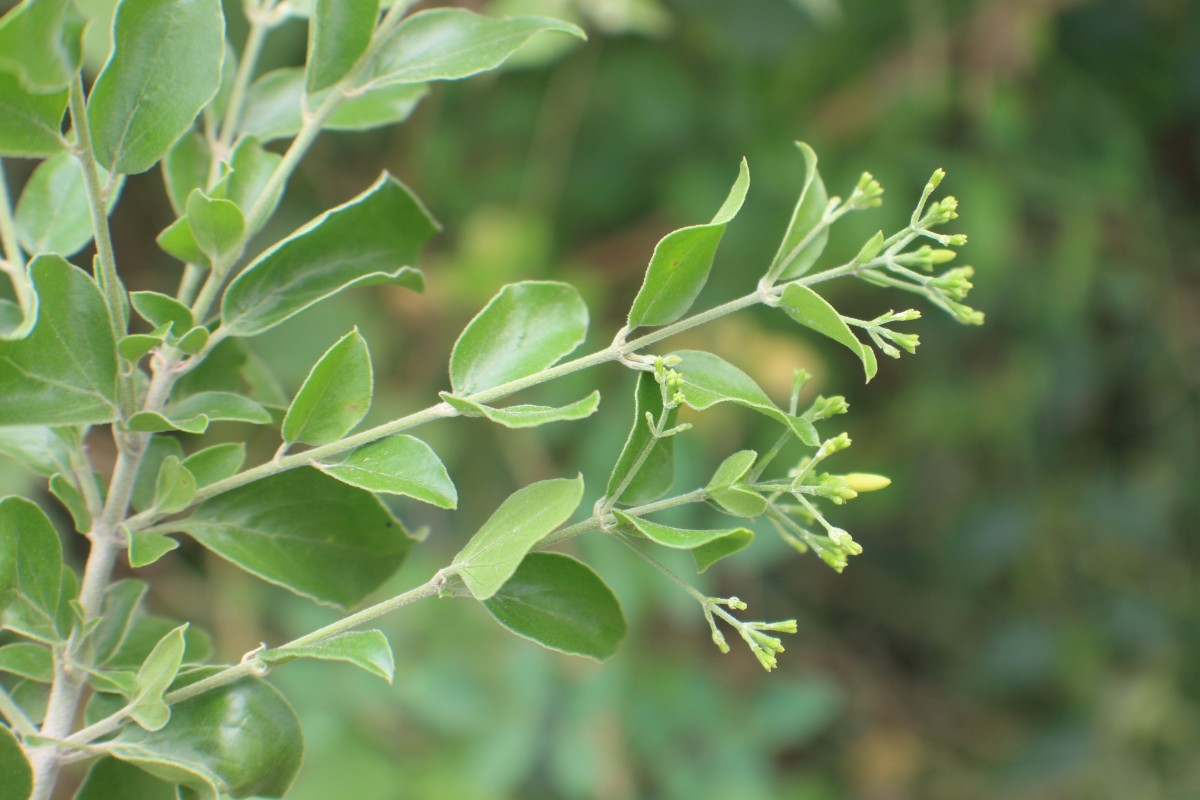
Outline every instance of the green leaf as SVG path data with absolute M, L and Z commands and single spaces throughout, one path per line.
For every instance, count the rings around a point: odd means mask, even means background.
M 610 498 L 615 494 L 651 441 L 652 436 L 646 417 L 648 413 L 656 421 L 663 413 L 662 390 L 650 372 L 639 372 L 635 389 L 634 419 L 630 433 L 621 451 L 607 485 L 606 493 Z M 617 500 L 624 505 L 638 505 L 653 501 L 669 491 L 674 482 L 675 473 L 674 436 L 656 440 L 637 472 Z M 678 411 L 672 409 L 665 424 L 669 428 L 674 426 Z
M 164 459 L 157 476 L 153 508 L 163 514 L 175 513 L 189 506 L 196 495 L 196 483 L 194 477 L 176 456 L 169 456 Z
M 294 137 L 302 127 L 303 119 L 305 73 L 302 68 L 284 68 L 264 74 L 248 90 L 246 112 L 238 125 L 242 133 L 265 142 Z M 325 130 L 360 131 L 400 123 L 408 118 L 429 91 L 425 84 L 400 84 L 360 90 L 344 100 L 322 125 Z M 308 105 L 315 108 L 327 94 L 322 92 L 308 99 Z
M 257 258 L 227 288 L 221 305 L 224 331 L 237 336 L 249 336 L 268 330 L 309 306 L 352 286 L 392 283 L 419 289 L 423 284 L 419 273 L 407 265 L 415 261 L 424 242 L 438 230 L 437 224 L 406 187 L 385 173 L 370 189 L 349 202 L 323 214 Z
M 205 415 L 197 415 L 186 418 L 173 418 L 159 412 L 149 411 L 143 411 L 135 414 L 128 419 L 129 430 L 146 433 L 157 433 L 171 431 L 178 431 L 193 434 L 201 434 L 207 431 L 209 420 Z
M 79 490 L 70 479 L 60 472 L 51 477 L 48 486 L 49 491 L 61 502 L 71 516 L 76 531 L 85 534 L 91 530 L 92 524 L 91 516 L 83 497 Z
M 172 332 L 176 335 L 181 335 L 192 328 L 195 324 L 190 308 L 173 297 L 153 291 L 137 291 L 130 294 L 131 303 L 138 314 L 155 328 L 170 324 Z
M 58 91 L 68 87 L 81 63 L 81 41 L 84 19 L 69 0 L 26 0 L 19 3 L 0 19 L 0 70 L 16 73 L 24 85 L 32 92 L 41 93 Z
M 0 454 L 15 459 L 36 474 L 47 478 L 58 472 L 70 471 L 70 452 L 68 446 L 53 428 L 38 426 L 15 426 L 11 427 L 0 427 Z
M 174 680 L 182 664 L 185 646 L 184 634 L 188 627 L 186 623 L 174 629 L 159 641 L 138 670 L 136 681 L 137 692 L 130 706 L 130 717 L 146 731 L 158 731 L 166 725 L 171 716 L 171 711 L 163 699 L 163 695 Z
M 208 257 L 201 249 L 190 226 L 188 218 L 184 216 L 176 220 L 159 234 L 155 240 L 159 247 L 167 254 L 183 262 L 192 264 L 206 268 L 211 265 Z
M 304 468 L 281 473 L 217 496 L 202 503 L 193 516 L 171 525 L 189 534 L 207 548 L 252 574 L 319 602 L 344 607 L 355 605 L 398 570 L 412 543 L 403 527 L 374 496 L 345 484 L 314 469 Z
M 44 645 L 31 643 L 17 643 L 0 647 L 0 671 L 19 676 L 41 683 L 49 683 L 53 681 L 54 673 L 53 655 L 51 650 Z
M 366 342 L 356 328 L 330 347 L 313 367 L 288 409 L 282 425 L 282 439 L 288 446 L 297 442 L 312 445 L 323 445 L 341 438 L 358 424 L 369 410 L 373 391 L 373 376 L 370 356 Z
M 599 390 L 592 393 L 576 402 L 560 407 L 523 404 L 501 408 L 495 408 L 472 402 L 445 392 L 440 393 L 441 398 L 459 411 L 470 416 L 481 416 L 511 429 L 534 427 L 554 422 L 579 420 L 590 416 L 597 410 L 600 400 Z
M 114 670 L 140 667 L 158 642 L 173 629 L 179 626 L 180 622 L 167 618 L 139 613 L 134 616 L 127 633 L 119 649 L 110 660 L 108 666 Z M 185 664 L 203 662 L 211 655 L 211 642 L 204 632 L 194 627 L 189 627 L 185 634 L 185 648 L 183 660 Z
M 15 425 L 101 424 L 116 419 L 117 375 L 117 352 L 108 310 L 99 288 L 88 275 L 54 254 L 37 257 L 30 265 L 31 280 L 39 304 L 26 323 L 34 325 L 27 337 L 0 342 L 0 426 Z
M 189 131 L 175 143 L 161 162 L 162 171 L 167 194 L 176 217 L 185 216 L 187 199 L 193 190 L 207 188 L 211 156 L 208 143 L 203 135 L 195 131 Z
M 484 606 L 501 625 L 513 632 L 552 650 L 604 660 L 614 653 L 626 630 L 626 622 L 619 603 L 606 583 L 586 565 L 568 556 L 555 553 L 529 553 L 514 574 L 493 597 L 484 601 Z
M 58 627 L 58 612 L 63 582 L 62 550 L 59 535 L 43 511 L 31 501 L 18 497 L 10 497 L 0 500 L 0 620 L 4 627 L 39 641 L 56 644 L 66 636 Z
M 245 229 L 245 221 L 241 209 L 230 200 L 210 198 L 198 189 L 194 189 L 189 196 L 186 206 L 188 225 L 199 248 L 214 262 L 226 257 L 240 247 Z
M 506 499 L 455 557 L 451 566 L 477 600 L 485 600 L 491 597 L 511 578 L 526 555 L 540 540 L 570 518 L 582 499 L 583 481 L 581 477 L 574 479 L 554 479 L 537 482 L 519 490 Z
M 240 470 L 246 459 L 246 448 L 244 443 L 237 442 L 214 445 L 190 455 L 183 461 L 183 465 L 195 477 L 197 488 L 201 488 L 232 476 Z
M 260 404 L 246 397 L 228 392 L 209 391 L 194 394 L 170 406 L 165 414 L 156 412 L 140 412 L 129 418 L 129 427 L 133 430 L 145 432 L 160 432 L 175 430 L 195 434 L 204 433 L 212 422 L 222 421 L 241 422 L 253 424 L 269 424 L 273 421 L 270 413 Z
M 553 365 L 576 349 L 585 340 L 588 323 L 588 310 L 577 290 L 568 284 L 548 281 L 526 281 L 505 286 L 468 324 L 454 345 L 449 368 L 451 385 L 456 395 L 467 396 L 531 375 Z
M 560 20 L 534 16 L 503 19 L 488 18 L 460 8 L 443 8 L 419 12 L 407 17 L 388 38 L 368 70 L 369 85 L 380 85 L 448 80 L 457 80 L 497 68 L 533 37 L 546 32 L 559 32 L 586 39 L 584 32 L 576 26 Z
M 0 786 L 4 787 L 5 795 L 16 800 L 24 800 L 30 796 L 33 789 L 32 770 L 21 746 L 13 732 L 6 727 L 0 725 Z
M 379 0 L 316 0 L 314 13 L 310 19 L 307 66 L 307 92 L 312 94 L 331 86 L 344 78 L 358 60 L 366 51 L 379 16 Z
M 691 551 L 699 573 L 705 572 L 709 567 L 726 557 L 743 549 L 751 543 L 754 537 L 753 532 L 748 529 L 739 529 L 735 534 L 725 537 L 716 539 Z
M 148 587 L 144 582 L 131 579 L 125 579 L 112 584 L 105 590 L 99 622 L 88 640 L 92 655 L 90 662 L 98 666 L 104 666 L 117 654 L 130 631 L 137 611 Z
M 244 135 L 234 149 L 229 162 L 230 171 L 213 189 L 212 196 L 230 200 L 242 209 L 251 209 L 260 198 L 276 168 L 282 160 L 282 156 L 264 149 L 258 139 Z M 268 212 L 262 218 L 263 223 L 270 218 L 280 199 L 284 188 L 278 187 L 267 202 Z M 247 233 L 252 236 L 258 230 L 252 230 Z
M 130 567 L 137 569 L 153 564 L 166 555 L 179 547 L 179 542 L 171 537 L 148 531 L 126 531 L 127 541 L 128 560 Z
M 357 448 L 343 462 L 336 464 L 314 464 L 317 468 L 342 482 L 371 492 L 404 495 L 446 509 L 457 508 L 457 492 L 437 454 L 423 441 L 407 435 L 399 435 L 379 440 Z
M 713 502 L 723 510 L 735 516 L 754 518 L 765 512 L 767 507 L 767 501 L 763 496 L 754 491 L 744 488 L 732 487 L 711 491 L 709 495 Z
M 754 538 L 753 532 L 745 528 L 693 530 L 682 529 L 664 525 L 617 511 L 615 515 L 621 523 L 632 528 L 646 538 L 662 546 L 693 551 L 698 570 L 702 572 L 718 560 L 747 546 Z
M 666 325 L 682 317 L 693 304 L 706 282 L 719 244 L 728 223 L 736 216 L 744 201 L 749 185 L 748 163 L 742 159 L 739 174 L 726 199 L 710 223 L 683 228 L 670 233 L 657 244 L 642 285 L 632 305 L 628 319 L 629 327 Z
M 724 459 L 706 486 L 705 491 L 709 493 L 730 487 L 739 482 L 750 470 L 757 458 L 757 452 L 753 450 L 741 450 Z
M 30 254 L 55 253 L 67 257 L 75 254 L 92 242 L 93 230 L 81 166 L 70 153 L 60 153 L 38 165 L 24 188 L 16 209 L 15 221 L 20 245 Z M 124 181 L 118 180 L 108 200 L 109 210 L 116 202 Z M 101 180 L 107 183 L 108 175 L 101 168 Z
M 175 784 L 162 781 L 135 766 L 110 757 L 100 759 L 91 767 L 85 780 L 75 797 L 75 800 L 129 800 L 134 797 L 138 800 L 178 800 Z
M 387 639 L 380 630 L 343 633 L 312 645 L 294 646 L 266 651 L 261 658 L 269 664 L 282 664 L 302 658 L 350 663 L 377 677 L 391 683 L 394 675 L 394 657 Z
M 868 383 L 877 372 L 877 360 L 873 350 L 859 341 L 837 311 L 826 300 L 809 288 L 798 284 L 790 284 L 785 289 L 780 299 L 780 307 L 794 320 L 846 346 L 861 359 Z
M 211 100 L 219 88 L 225 42 L 221 0 L 190 0 L 181 3 L 168 0 L 122 0 L 117 9 L 114 24 L 114 50 L 90 92 L 87 111 L 96 158 L 111 171 L 133 174 L 149 170 L 189 130 L 202 108 Z
M 185 784 L 206 800 L 217 800 L 218 793 L 238 797 L 281 798 L 288 789 L 299 768 L 303 748 L 300 727 L 293 711 L 279 693 L 264 681 L 249 678 L 205 693 L 172 706 L 169 724 L 156 732 L 129 725 L 114 740 L 111 754 L 165 781 Z M 187 682 L 198 680 L 215 670 L 201 670 L 187 674 Z
M 751 518 L 756 517 L 765 512 L 767 505 L 766 499 L 756 492 L 742 487 L 736 486 L 749 471 L 758 456 L 754 450 L 744 450 L 730 456 L 723 461 L 705 489 L 710 499 L 725 511 L 734 515 Z
M 736 367 L 713 354 L 701 351 L 680 351 L 674 354 L 683 359 L 675 368 L 684 378 L 684 403 L 695 410 L 704 410 L 722 402 L 732 402 L 757 411 L 785 425 L 806 445 L 817 446 L 819 439 L 811 423 L 799 417 L 785 413 L 774 404 L 753 379 Z
M 148 510 L 153 504 L 158 475 L 163 462 L 169 455 L 183 460 L 183 451 L 178 439 L 165 436 L 153 436 L 148 443 L 136 476 L 132 497 L 132 503 L 135 509 L 140 512 Z
M 208 329 L 202 326 L 195 326 L 176 341 L 175 346 L 181 351 L 190 355 L 195 355 L 201 352 L 205 348 L 208 343 L 210 336 Z
M 12 156 L 37 158 L 52 156 L 64 150 L 60 130 L 68 99 L 68 93 L 64 91 L 34 95 L 21 86 L 16 76 L 0 70 L 0 156 Z
M 813 265 L 822 253 L 828 240 L 828 225 L 821 225 L 829 200 L 824 183 L 817 169 L 818 159 L 811 147 L 803 142 L 796 142 L 804 157 L 806 166 L 805 178 L 798 201 L 779 249 L 771 264 L 769 272 L 786 280 L 805 274 Z
M 148 334 L 133 334 L 122 337 L 118 340 L 117 347 L 119 355 L 130 362 L 136 363 L 166 339 L 170 328 L 164 326 Z

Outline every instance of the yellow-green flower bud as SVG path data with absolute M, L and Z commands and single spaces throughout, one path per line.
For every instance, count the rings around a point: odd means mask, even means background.
M 859 493 L 877 491 L 886 488 L 891 484 L 891 480 L 885 476 L 875 474 L 863 473 L 851 473 L 841 476 L 841 477 L 850 488 Z

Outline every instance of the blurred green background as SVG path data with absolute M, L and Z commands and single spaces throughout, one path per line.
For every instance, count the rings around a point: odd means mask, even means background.
M 733 359 L 783 402 L 795 366 L 815 373 L 808 393 L 846 393 L 853 410 L 838 420 L 856 444 L 830 467 L 889 474 L 893 487 L 830 512 L 867 550 L 841 575 L 785 547 L 765 528 L 751 549 L 701 577 L 704 590 L 747 599 L 752 618 L 800 620 L 777 673 L 765 675 L 745 648 L 719 654 L 693 601 L 613 542 L 586 538 L 572 547 L 616 587 L 631 628 L 619 655 L 603 665 L 551 654 L 504 632 L 473 602 L 449 600 L 419 604 L 385 621 L 398 657 L 393 688 L 338 666 L 297 664 L 273 675 L 300 712 L 309 742 L 296 800 L 441 800 L 445 798 L 913 800 L 1169 800 L 1200 797 L 1200 414 L 1200 3 L 1186 0 L 502 0 L 471 5 L 490 14 L 545 13 L 580 20 L 592 37 L 586 45 L 535 41 L 513 69 L 436 90 L 405 126 L 371 133 L 326 135 L 299 172 L 269 237 L 362 190 L 384 166 L 412 186 L 446 227 L 425 264 L 428 292 L 356 291 L 250 343 L 293 392 L 320 353 L 356 323 L 371 342 L 378 382 L 374 420 L 426 406 L 444 387 L 447 353 L 462 324 L 505 282 L 545 276 L 578 284 L 592 308 L 592 345 L 603 346 L 620 325 L 656 240 L 674 227 L 708 220 L 748 156 L 751 196 L 727 234 L 702 305 L 749 292 L 774 253 L 803 174 L 795 138 L 814 144 L 831 193 L 845 194 L 865 169 L 887 188 L 885 207 L 838 224 L 824 263 L 839 263 L 876 230 L 901 227 L 931 170 L 942 165 L 971 241 L 962 256 L 979 270 L 971 303 L 988 314 L 986 327 L 965 329 L 927 308 L 918 355 L 884 363 L 869 388 L 851 355 L 766 311 L 727 318 L 687 340 Z M 440 423 L 421 432 L 443 455 L 463 499 L 453 515 L 401 503 L 399 513 L 432 533 L 390 588 L 415 586 L 446 560 L 507 493 L 532 480 L 582 471 L 596 497 L 630 424 L 632 374 L 611 366 L 541 389 L 537 400 L 572 400 L 599 385 L 605 403 L 589 421 L 512 432 L 475 420 Z M 223 658 L 317 627 L 329 614 L 187 549 L 151 569 L 157 608 L 207 625 Z M 116 219 L 118 254 L 137 288 L 168 288 L 178 275 L 148 236 L 171 221 L 156 174 L 130 181 Z M 775 433 L 740 409 L 706 412 L 681 444 L 679 488 L 701 485 L 721 458 L 739 447 L 767 448 Z M 831 284 L 827 294 L 843 312 L 868 317 L 913 301 L 863 284 Z M 305 28 L 291 22 L 272 38 L 263 68 L 299 62 Z M 716 523 L 703 509 L 689 509 L 688 522 Z M 251 441 L 265 459 L 278 442 Z

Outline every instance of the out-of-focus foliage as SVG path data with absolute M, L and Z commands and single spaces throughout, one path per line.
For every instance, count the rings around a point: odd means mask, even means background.
M 970 222 L 966 259 L 978 267 L 974 304 L 989 314 L 986 327 L 962 331 L 938 314 L 913 325 L 924 346 L 902 371 L 885 358 L 870 392 L 849 391 L 855 467 L 891 475 L 893 487 L 848 506 L 846 523 L 866 549 L 841 576 L 761 535 L 741 558 L 701 576 L 712 593 L 734 581 L 759 618 L 797 617 L 801 625 L 778 672 L 767 677 L 746 653 L 718 654 L 689 598 L 619 553 L 617 543 L 586 537 L 576 545 L 621 596 L 631 631 L 618 655 L 602 666 L 517 641 L 474 604 L 456 599 L 420 604 L 386 621 L 397 659 L 394 687 L 328 664 L 289 664 L 272 676 L 298 708 L 309 744 L 295 799 L 582 798 L 1034 798 L 1090 800 L 1200 796 L 1200 545 L 1194 533 L 1200 514 L 1200 248 L 1200 6 L 1183 0 L 497 0 L 477 5 L 492 14 L 543 13 L 575 17 L 592 35 L 586 46 L 533 45 L 515 69 L 437 90 L 400 129 L 329 135 L 297 175 L 273 235 L 354 194 L 387 163 L 445 224 L 424 296 L 366 292 L 303 314 L 252 341 L 295 391 L 327 345 L 356 323 L 373 345 L 377 391 L 372 420 L 428 405 L 446 385 L 443 366 L 458 330 L 505 282 L 562 278 L 584 288 L 597 343 L 619 328 L 657 239 L 675 226 L 710 215 L 738 157 L 747 156 L 756 176 L 745 214 L 732 224 L 700 304 L 745 293 L 770 261 L 803 173 L 792 140 L 813 142 L 829 187 L 848 187 L 869 168 L 896 200 L 846 222 L 830 243 L 832 264 L 879 228 L 896 228 L 932 168 L 944 165 Z M 401 512 L 433 532 L 393 586 L 404 589 L 443 563 L 511 490 L 580 463 L 591 487 L 601 487 L 627 430 L 632 376 L 613 366 L 601 412 L 585 423 L 514 432 L 477 420 L 428 431 L 462 492 L 455 517 L 400 504 Z M 259 584 L 191 550 L 155 565 L 158 608 L 208 624 L 225 658 L 313 629 L 328 613 Z M 809 393 L 860 386 L 861 365 L 838 345 L 765 313 L 732 317 L 677 344 L 731 352 L 773 397 L 785 398 L 797 365 L 816 374 Z M 124 263 L 146 270 L 131 283 L 172 285 L 176 266 L 156 252 L 134 253 L 140 230 L 163 228 L 171 215 L 153 180 L 131 177 L 114 224 Z M 724 452 L 770 440 L 753 415 L 719 406 L 679 446 L 680 485 L 702 485 Z M 887 310 L 885 297 L 848 284 L 838 306 L 867 319 Z M 274 39 L 264 67 L 294 63 L 306 36 L 298 24 Z M 545 388 L 535 402 L 565 403 L 583 396 L 585 381 Z M 21 489 L 5 461 L 0 482 Z M 689 508 L 695 526 L 720 524 Z

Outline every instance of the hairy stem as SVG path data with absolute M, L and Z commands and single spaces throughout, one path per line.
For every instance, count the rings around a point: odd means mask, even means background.
M 444 588 L 450 575 L 448 567 L 439 570 L 425 583 L 322 627 L 282 645 L 250 654 L 239 664 L 230 666 L 201 680 L 165 695 L 165 701 L 172 705 L 251 676 L 261 676 L 266 670 L 264 654 L 286 655 L 289 649 L 297 649 L 317 644 L 354 629 L 422 599 L 435 596 Z M 65 744 L 85 745 L 118 729 L 128 717 L 132 707 L 127 707 L 71 735 L 63 737 Z M 603 528 L 605 523 L 600 517 L 594 516 L 579 523 L 559 529 L 542 540 L 535 549 L 541 550 L 583 534 Z M 628 514 L 640 516 L 691 503 L 701 502 L 707 497 L 703 489 L 690 492 L 628 509 Z
M 75 136 L 74 152 L 82 167 L 90 215 L 93 226 L 97 256 L 97 278 L 108 304 L 115 333 L 118 339 L 125 334 L 127 327 L 126 307 L 123 289 L 118 276 L 116 262 L 107 215 L 107 200 L 92 146 L 86 111 L 86 101 L 81 74 L 76 76 L 70 87 L 69 102 L 70 115 Z
M 781 284 L 764 291 L 756 291 L 627 341 L 614 343 L 603 349 L 533 374 L 463 398 L 474 403 L 488 404 L 528 388 L 605 363 L 619 360 L 646 347 L 681 333 L 769 299 L 775 300 L 789 284 Z M 458 412 L 445 403 L 435 405 L 322 446 L 274 459 L 202 488 L 196 493 L 196 503 L 279 473 L 320 462 L 366 444 L 439 419 L 458 416 Z M 810 285 L 848 274 L 843 266 L 810 275 L 793 282 Z M 162 515 L 152 511 L 133 516 L 127 523 L 130 529 L 143 529 L 155 523 Z

